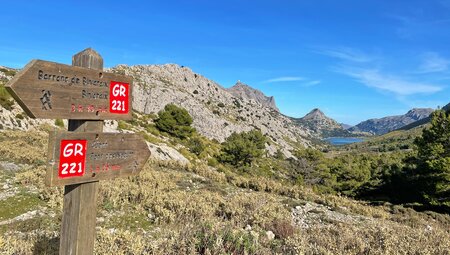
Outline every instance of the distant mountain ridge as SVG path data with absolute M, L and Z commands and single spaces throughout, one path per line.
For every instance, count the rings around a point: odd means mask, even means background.
M 268 97 L 262 92 L 261 91 L 251 87 L 250 86 L 239 81 L 237 81 L 237 83 L 233 86 L 232 87 L 227 89 L 227 91 L 236 97 L 246 100 L 254 101 L 255 102 L 267 107 L 271 108 L 279 112 L 279 110 L 276 105 L 275 100 L 273 96 Z
M 429 123 L 431 121 L 431 117 L 429 116 L 425 118 L 424 118 L 399 128 L 399 130 L 409 130 L 416 127 Z M 442 106 L 442 110 L 449 111 L 450 111 L 450 103 L 443 107 Z
M 328 117 L 319 109 L 315 108 L 303 117 L 301 118 L 294 119 L 299 125 L 311 130 L 318 136 L 321 138 L 332 137 L 346 136 L 350 136 L 351 133 L 344 129 L 343 126 L 333 119 Z
M 347 129 L 351 132 L 365 132 L 377 135 L 381 135 L 400 128 L 420 120 L 427 118 L 434 110 L 431 108 L 415 108 L 410 110 L 404 115 L 390 116 L 382 118 L 376 119 L 371 119 L 364 121 L 349 129 Z

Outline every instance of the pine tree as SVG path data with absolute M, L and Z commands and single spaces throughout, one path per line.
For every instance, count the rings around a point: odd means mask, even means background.
M 189 114 L 186 109 L 177 106 L 173 104 L 169 104 L 164 107 L 164 109 L 158 113 L 159 118 L 155 121 L 156 127 L 162 131 L 166 132 L 180 138 L 185 138 L 190 136 L 196 130 L 191 127 L 193 120 Z
M 234 133 L 228 137 L 222 145 L 222 150 L 219 156 L 219 160 L 225 163 L 229 163 L 235 166 L 244 165 L 248 165 L 256 158 L 261 157 L 263 153 L 265 148 L 265 144 L 267 140 L 262 134 L 259 130 L 251 130 L 253 131 L 238 133 Z
M 415 143 L 418 149 L 416 162 L 417 166 L 416 171 L 419 188 L 426 201 L 432 205 L 445 206 L 450 206 L 450 112 L 446 112 L 442 110 L 438 110 L 432 114 L 431 127 L 424 129 L 422 136 L 416 139 Z

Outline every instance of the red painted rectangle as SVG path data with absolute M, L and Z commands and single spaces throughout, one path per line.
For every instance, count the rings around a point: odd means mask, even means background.
M 129 88 L 129 84 L 121 82 L 111 81 L 110 84 L 110 105 L 109 109 L 110 113 L 125 114 L 129 113 L 129 108 L 130 106 L 128 105 L 129 99 L 129 92 L 130 92 Z
M 87 140 L 61 140 L 60 151 L 60 156 L 59 169 L 58 174 L 59 178 L 64 178 L 78 176 L 83 176 L 85 172 L 86 153 L 87 149 Z

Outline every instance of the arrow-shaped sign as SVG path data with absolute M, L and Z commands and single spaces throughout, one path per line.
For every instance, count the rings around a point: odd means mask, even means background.
M 6 86 L 8 90 L 29 116 L 33 118 L 54 119 L 77 119 L 92 120 L 115 119 L 132 119 L 132 78 L 128 76 L 79 67 L 61 64 L 40 60 L 33 60 L 10 81 Z
M 128 176 L 137 175 L 141 170 L 150 156 L 150 152 L 146 142 L 138 134 L 108 133 L 86 132 L 81 133 L 73 132 L 51 132 L 49 140 L 48 159 L 48 167 L 46 180 L 46 184 L 50 186 L 63 185 L 68 185 Z

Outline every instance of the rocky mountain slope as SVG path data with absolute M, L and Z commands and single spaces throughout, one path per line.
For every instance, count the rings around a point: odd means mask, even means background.
M 249 89 L 239 83 L 233 91 L 245 91 L 239 96 L 235 96 L 228 90 L 213 81 L 193 72 L 191 69 L 173 64 L 164 65 L 141 65 L 133 66 L 119 65 L 109 71 L 122 73 L 133 76 L 135 88 L 133 92 L 133 107 L 136 111 L 147 114 L 156 113 L 163 109 L 166 104 L 173 103 L 187 109 L 194 120 L 193 126 L 203 135 L 211 139 L 222 141 L 232 133 L 246 131 L 256 128 L 260 129 L 264 135 L 271 139 L 271 145 L 268 149 L 270 153 L 274 153 L 277 149 L 281 149 L 285 155 L 289 157 L 294 144 L 307 146 L 309 142 L 306 137 L 310 137 L 311 133 L 307 128 L 300 128 L 289 118 L 281 114 L 272 106 L 268 106 L 267 101 L 259 101 L 265 96 Z
M 274 101 L 273 97 L 267 97 L 261 92 L 239 82 L 233 87 L 227 90 L 215 82 L 195 73 L 191 69 L 173 64 L 164 65 L 145 65 L 131 66 L 121 65 L 110 69 L 109 71 L 123 73 L 134 77 L 133 109 L 144 114 L 157 113 L 163 109 L 166 104 L 173 103 L 187 109 L 194 120 L 193 126 L 203 135 L 211 139 L 215 139 L 221 142 L 232 133 L 246 131 L 256 128 L 261 130 L 271 141 L 268 151 L 271 155 L 280 149 L 289 157 L 294 145 L 308 146 L 309 142 L 307 138 L 311 135 L 309 130 L 299 127 L 289 118 L 279 113 Z M 17 128 L 26 130 L 42 123 L 54 124 L 54 121 L 47 120 L 33 120 L 23 114 L 21 108 L 16 105 L 10 109 L 1 108 L 0 124 L 6 129 Z M 15 70 L 3 68 L 0 73 L 4 85 L 15 74 Z
M 415 108 L 402 115 L 394 116 L 390 116 L 378 119 L 371 119 L 364 121 L 349 129 L 349 131 L 354 132 L 366 132 L 377 135 L 381 135 L 400 128 L 417 121 L 428 117 L 434 110 L 430 108 Z
M 350 136 L 350 132 L 344 129 L 343 126 L 331 118 L 327 117 L 320 109 L 315 108 L 310 112 L 303 117 L 297 119 L 293 119 L 297 124 L 313 131 L 317 136 L 322 137 Z
M 425 118 L 424 118 L 407 125 L 400 128 L 398 129 L 401 130 L 409 130 L 416 127 L 429 123 L 431 121 L 431 117 L 429 116 Z M 450 111 L 450 103 L 443 107 L 442 108 L 443 110 Z
M 277 111 L 279 111 L 279 110 L 276 105 L 275 100 L 273 96 L 267 97 L 269 96 L 266 96 L 260 91 L 251 87 L 250 86 L 239 81 L 232 87 L 227 89 L 227 91 L 231 93 L 233 96 L 259 104 L 263 105 L 263 106 L 271 108 Z

